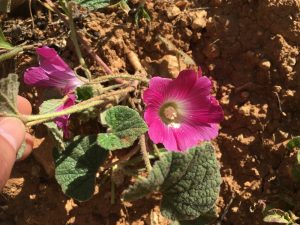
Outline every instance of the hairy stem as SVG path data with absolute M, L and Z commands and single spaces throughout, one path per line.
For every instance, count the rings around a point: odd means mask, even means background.
M 40 115 L 31 115 L 27 116 L 23 114 L 21 119 L 22 119 L 26 125 L 27 126 L 31 125 L 29 126 L 35 125 L 49 121 L 61 116 L 68 115 L 73 113 L 80 112 L 89 108 L 92 107 L 105 103 L 106 101 L 110 101 L 115 100 L 116 97 L 120 95 L 126 94 L 130 92 L 135 90 L 135 88 L 131 87 L 129 87 L 122 90 L 119 90 L 98 96 L 95 97 L 75 105 L 64 110 Z
M 91 81 L 91 83 L 95 83 L 104 82 L 118 78 L 126 79 L 131 80 L 137 80 L 144 83 L 148 84 L 149 83 L 149 79 L 143 77 L 135 76 L 128 74 L 115 74 L 110 75 L 102 76 L 98 78 Z
M 140 142 L 142 156 L 146 166 L 147 172 L 150 173 L 152 169 L 151 163 L 149 157 L 149 153 L 148 155 L 147 149 L 145 135 L 141 135 L 140 137 L 140 141 L 139 144 Z
M 76 33 L 77 33 L 75 27 L 73 19 L 72 8 L 72 4 L 70 1 L 67 5 L 68 9 L 67 11 L 68 19 L 68 23 L 71 33 L 71 39 L 74 45 L 76 53 L 79 59 L 80 64 L 84 70 L 85 74 L 89 81 L 91 81 L 92 77 L 91 78 L 91 73 L 88 68 L 84 59 L 82 56 L 78 41 Z

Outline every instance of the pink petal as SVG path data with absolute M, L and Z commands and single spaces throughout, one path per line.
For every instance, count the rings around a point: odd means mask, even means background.
M 178 147 L 175 151 L 185 151 L 193 147 L 197 146 L 200 142 L 213 139 L 213 138 L 217 137 L 218 133 L 218 127 L 213 124 L 204 124 L 195 126 L 194 124 L 189 124 L 185 123 L 179 128 L 173 128 L 174 135 L 175 135 Z
M 167 98 L 176 99 L 181 100 L 186 98 L 186 97 L 190 92 L 193 88 L 196 83 L 197 79 L 197 75 L 195 71 L 193 70 L 185 70 L 181 71 L 178 77 L 169 84 L 166 91 L 167 93 Z
M 155 144 L 162 143 L 163 143 L 166 149 L 171 150 L 175 150 L 179 147 L 177 147 L 177 142 L 173 133 L 171 129 L 164 124 L 163 123 L 161 120 L 156 120 L 149 126 L 149 130 L 148 133 L 150 138 Z
M 24 74 L 24 82 L 29 85 L 34 85 L 38 84 L 43 85 L 45 83 L 49 82 L 49 78 L 45 72 L 44 70 L 39 67 L 31 67 L 26 70 Z
M 148 106 L 150 107 L 147 107 L 144 113 L 144 118 L 148 126 L 149 126 L 154 122 L 158 120 L 160 120 L 159 113 L 159 108 L 152 107 Z
M 150 81 L 149 88 L 143 92 L 143 99 L 146 105 L 147 104 L 160 104 L 164 99 L 165 94 L 168 86 L 172 81 L 173 80 L 169 79 L 158 77 L 153 77 Z
M 68 129 L 68 122 L 70 115 L 66 115 L 58 117 L 55 120 L 56 125 L 61 129 L 63 130 L 64 136 L 65 138 L 69 138 L 70 137 L 70 133 Z M 74 94 L 68 94 L 68 98 L 67 99 L 64 103 L 63 105 L 59 106 L 56 110 L 56 111 L 60 111 L 64 109 L 68 108 L 74 105 L 75 105 L 76 97 L 76 95 Z
M 53 48 L 50 48 L 46 46 L 39 48 L 36 49 L 37 54 L 39 55 L 39 59 L 40 65 L 46 72 L 51 73 L 56 71 L 60 71 L 65 73 L 65 76 L 69 76 L 73 77 L 73 73 L 71 69 L 57 53 Z

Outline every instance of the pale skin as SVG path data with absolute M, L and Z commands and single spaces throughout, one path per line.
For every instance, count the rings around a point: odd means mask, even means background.
M 19 119 L 15 118 L 7 118 L 2 117 L 0 120 L 0 191 L 2 190 L 10 175 L 13 167 L 16 161 L 17 152 L 25 139 L 26 143 L 26 147 L 22 159 L 24 159 L 31 153 L 33 144 L 33 138 L 30 134 L 25 131 L 25 127 L 23 123 Z M 25 114 L 29 115 L 32 111 L 31 105 L 28 100 L 18 95 L 17 103 L 18 109 L 21 114 Z

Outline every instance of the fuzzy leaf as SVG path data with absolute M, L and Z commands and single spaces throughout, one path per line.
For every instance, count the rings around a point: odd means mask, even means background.
M 59 149 L 64 150 L 65 150 L 65 144 L 63 138 L 63 131 L 57 127 L 56 123 L 52 121 L 50 122 L 44 123 L 48 130 L 52 135 L 56 142 Z M 41 114 L 44 114 L 54 112 L 59 106 L 63 104 L 63 99 L 52 99 L 43 102 L 39 109 Z
M 75 0 L 75 2 L 84 7 L 88 8 L 92 10 L 103 8 L 104 8 L 110 5 L 110 0 Z
M 293 224 L 294 221 L 290 217 L 289 213 L 286 212 L 279 209 L 271 209 L 267 211 L 266 215 L 263 219 L 264 222 L 270 223 L 287 224 Z
M 144 121 L 136 111 L 125 106 L 116 106 L 109 109 L 105 112 L 105 119 L 104 123 L 110 127 L 110 133 L 104 133 L 98 134 L 98 141 L 100 146 L 108 150 L 113 150 L 125 148 L 130 147 L 139 136 L 147 131 L 147 126 Z
M 78 102 L 87 100 L 93 97 L 94 96 L 93 91 L 93 87 L 91 86 L 85 85 L 83 86 L 77 87 L 76 90 L 76 101 Z
M 14 114 L 18 114 L 17 107 L 17 97 L 19 89 L 18 75 L 16 74 L 9 74 L 8 77 L 4 78 L 0 80 L 0 113 L 3 113 L 3 116 L 11 114 L 16 115 Z
M 290 140 L 287 144 L 287 148 L 291 150 L 291 149 L 296 148 L 300 148 L 300 136 L 298 136 Z
M 162 215 L 174 221 L 193 220 L 208 212 L 214 205 L 219 193 L 221 181 L 220 177 L 219 168 L 215 155 L 213 147 L 210 143 L 207 142 L 198 147 L 190 149 L 187 153 L 167 153 L 163 155 L 161 160 L 157 161 L 147 179 L 146 178 L 140 179 L 124 193 L 124 199 L 129 201 L 139 199 L 154 191 L 160 191 L 163 195 L 161 206 Z
M 201 216 L 194 220 L 188 220 L 178 221 L 174 221 L 169 225 L 207 225 L 211 223 L 211 222 L 217 218 L 216 209 L 214 206 L 210 211 Z
M 69 196 L 79 201 L 85 201 L 91 198 L 94 192 L 95 181 L 95 177 L 99 167 L 106 159 L 108 155 L 107 151 L 102 149 L 97 143 L 97 135 L 83 137 L 77 136 L 70 142 L 66 142 L 66 150 L 60 152 L 57 148 L 54 153 L 55 165 L 56 166 L 55 175 L 57 181 L 61 186 L 64 193 Z
M 0 48 L 1 48 L 5 49 L 10 50 L 14 48 L 9 42 L 8 43 L 3 33 L 1 27 L 0 29 Z M 1 0 L 0 1 L 1 3 Z

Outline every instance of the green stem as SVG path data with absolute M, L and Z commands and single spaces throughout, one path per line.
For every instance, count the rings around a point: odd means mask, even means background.
M 139 144 L 140 142 L 142 156 L 146 166 L 147 172 L 150 173 L 152 169 L 151 163 L 149 157 L 149 153 L 148 155 L 147 149 L 145 135 L 141 135 L 140 137 L 140 141 Z
M 142 77 L 140 77 L 128 74 L 111 74 L 113 75 L 108 75 L 102 76 L 96 79 L 94 79 L 90 82 L 93 83 L 99 83 L 104 82 L 118 78 L 126 79 L 131 80 L 137 80 L 144 83 L 148 84 L 149 83 L 149 79 Z
M 36 47 L 37 46 L 31 45 L 28 45 L 24 46 L 17 46 L 12 49 L 9 51 L 0 55 L 0 62 L 4 61 L 13 57 L 23 51 L 28 49 L 32 49 Z
M 71 39 L 75 47 L 75 50 L 77 55 L 79 59 L 80 64 L 84 70 L 85 74 L 89 81 L 91 81 L 92 78 L 91 73 L 88 68 L 84 59 L 82 56 L 78 41 L 76 33 L 76 31 L 73 19 L 71 2 L 68 2 L 67 5 L 68 9 L 67 12 L 68 18 L 68 22 L 71 33 Z
M 98 96 L 75 105 L 61 111 L 58 111 L 50 113 L 39 115 L 22 115 L 21 119 L 23 120 L 26 125 L 27 126 L 31 126 L 50 121 L 56 118 L 57 117 L 66 115 L 82 111 L 95 106 L 102 104 L 107 101 L 111 101 L 115 100 L 115 97 L 119 95 L 126 94 L 130 92 L 135 90 L 135 88 L 131 87 L 129 87 L 122 90 L 119 90 Z

